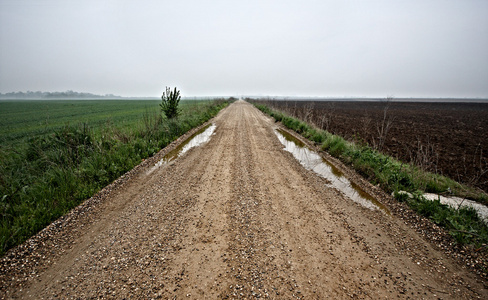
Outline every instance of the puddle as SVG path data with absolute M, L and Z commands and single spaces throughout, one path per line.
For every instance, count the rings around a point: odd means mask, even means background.
M 198 131 L 191 136 L 185 141 L 179 145 L 174 149 L 168 153 L 149 170 L 149 173 L 153 172 L 157 168 L 169 163 L 182 155 L 192 148 L 199 146 L 209 141 L 216 128 L 216 124 L 209 124 Z
M 435 194 L 429 193 L 425 193 L 424 196 L 427 199 L 432 201 L 440 199 L 440 203 L 448 205 L 456 209 L 460 207 L 471 207 L 475 209 L 481 219 L 486 223 L 488 223 L 488 207 L 484 205 L 471 200 L 459 198 L 460 197 L 448 197 L 442 196 Z
M 343 173 L 330 163 L 324 159 L 316 152 L 307 147 L 304 143 L 294 137 L 285 131 L 278 129 L 274 131 L 281 143 L 285 146 L 284 150 L 290 152 L 306 169 L 311 170 L 331 182 L 330 186 L 335 188 L 354 201 L 369 209 L 379 209 L 389 215 L 390 213 L 387 207 L 378 201 L 368 193 L 362 189 L 357 185 L 346 178 Z

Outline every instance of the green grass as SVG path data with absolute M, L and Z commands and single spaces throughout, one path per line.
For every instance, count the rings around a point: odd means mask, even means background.
M 431 201 L 424 198 L 422 193 L 417 192 L 411 197 L 404 193 L 394 193 L 395 198 L 401 202 L 405 202 L 418 213 L 430 219 L 435 223 L 447 229 L 449 232 L 459 244 L 468 244 L 473 245 L 477 248 L 482 247 L 487 244 L 488 236 L 488 227 L 478 216 L 476 211 L 470 207 L 463 207 L 459 209 L 453 209 L 447 205 L 443 204 L 438 200 Z
M 288 128 L 321 145 L 322 149 L 349 165 L 374 185 L 379 185 L 387 192 L 397 194 L 399 201 L 404 200 L 397 191 L 408 191 L 417 196 L 405 202 L 418 213 L 427 217 L 437 224 L 447 229 L 459 243 L 472 245 L 478 247 L 483 244 L 488 244 L 488 227 L 472 209 L 464 209 L 456 210 L 442 204 L 438 201 L 429 201 L 422 197 L 420 192 L 445 193 L 451 193 L 457 196 L 473 199 L 484 204 L 488 203 L 488 196 L 484 193 L 459 183 L 449 178 L 421 170 L 417 166 L 406 164 L 373 149 L 367 145 L 358 145 L 341 137 L 316 128 L 302 121 L 270 108 L 263 104 L 254 104 L 258 109 L 271 116 Z
M 180 118 L 169 120 L 163 118 L 158 107 L 159 101 L 88 100 L 80 101 L 0 101 L 0 254 L 22 242 L 126 172 L 192 128 L 200 125 L 218 113 L 228 103 L 221 101 L 184 101 L 180 104 L 182 111 Z
M 23 144 L 26 139 L 47 134 L 54 130 L 58 130 L 66 126 L 84 123 L 89 124 L 92 129 L 99 129 L 107 126 L 112 127 L 114 126 L 120 129 L 128 128 L 136 124 L 140 123 L 142 116 L 147 112 L 152 114 L 158 111 L 158 104 L 162 101 L 156 100 L 30 100 L 16 101 L 0 100 L 0 146 Z M 180 105 L 183 110 L 192 107 L 192 105 L 197 105 L 198 101 L 182 101 Z

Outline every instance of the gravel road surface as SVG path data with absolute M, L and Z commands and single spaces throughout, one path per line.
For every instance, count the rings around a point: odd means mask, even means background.
M 273 131 L 278 125 L 245 101 L 237 101 L 224 110 L 212 121 L 217 128 L 208 143 L 190 150 L 181 157 L 150 172 L 151 163 L 144 164 L 114 188 L 106 190 L 77 209 L 4 258 L 0 278 L 0 298 L 47 299 L 55 298 L 68 299 L 221 299 L 233 298 L 314 299 L 378 299 L 383 298 L 438 299 L 488 299 L 486 283 L 422 237 L 399 217 L 363 207 L 328 186 L 326 180 L 305 169 L 283 147 Z

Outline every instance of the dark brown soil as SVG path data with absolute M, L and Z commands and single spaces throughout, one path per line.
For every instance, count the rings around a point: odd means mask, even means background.
M 395 102 L 341 101 L 273 101 L 274 107 L 279 107 L 300 118 L 305 117 L 317 126 L 356 142 L 367 143 L 372 146 L 379 146 L 379 135 L 378 131 L 384 119 L 384 112 L 387 107 L 386 120 L 391 120 L 391 127 L 387 134 L 382 151 L 405 162 L 413 162 L 430 171 L 444 175 L 463 183 L 488 191 L 488 103 Z

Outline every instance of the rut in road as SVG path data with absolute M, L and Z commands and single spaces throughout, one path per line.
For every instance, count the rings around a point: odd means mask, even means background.
M 272 130 L 278 126 L 247 102 L 237 101 L 219 114 L 213 121 L 218 127 L 208 144 L 190 150 L 184 156 L 151 172 L 142 172 L 110 195 L 90 221 L 77 227 L 73 241 L 65 245 L 58 256 L 38 271 L 39 276 L 27 281 L 21 289 L 2 290 L 4 298 L 113 298 L 117 299 L 182 298 L 197 299 L 270 297 L 277 299 L 304 298 L 308 299 L 345 298 L 375 299 L 384 298 L 488 298 L 485 284 L 421 238 L 401 220 L 378 211 L 362 207 L 326 185 L 326 180 L 303 168 L 282 146 Z M 5 282 L 3 286 L 15 286 Z

